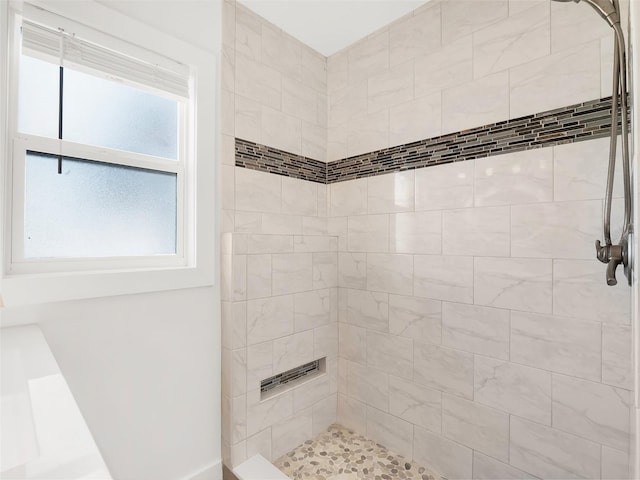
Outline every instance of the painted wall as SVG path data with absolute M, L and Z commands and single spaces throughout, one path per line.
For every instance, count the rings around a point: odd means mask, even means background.
M 219 287 L 183 290 L 65 302 L 3 309 L 2 326 L 32 323 L 40 325 L 112 474 L 115 479 L 221 479 L 220 414 L 220 318 Z M 214 26 L 220 22 L 220 4 L 191 1 L 185 9 L 183 2 L 163 2 L 162 7 L 143 2 L 117 2 L 117 9 L 126 15 L 181 38 L 211 52 L 218 52 L 220 42 Z M 210 28 L 208 36 L 194 35 L 190 27 L 205 21 Z M 216 125 L 209 125 L 205 129 L 215 133 Z M 63 8 L 65 2 L 57 2 L 56 8 Z M 210 205 L 210 215 L 214 214 L 215 205 Z M 110 34 L 118 35 L 117 26 Z

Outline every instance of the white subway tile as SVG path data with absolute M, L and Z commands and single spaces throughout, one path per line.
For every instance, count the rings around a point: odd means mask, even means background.
M 337 238 L 333 236 L 323 235 L 304 235 L 302 236 L 297 236 L 293 237 L 293 244 L 294 252 L 299 253 L 312 252 L 310 253 L 325 252 L 337 252 Z
M 309 330 L 291 335 L 278 338 L 273 341 L 273 372 L 280 373 L 309 362 L 313 360 L 313 330 Z
M 294 412 L 299 412 L 312 406 L 323 399 L 329 397 L 329 377 L 325 374 L 311 380 L 295 388 L 293 392 Z
M 330 324 L 314 328 L 313 330 L 314 336 L 314 346 L 313 350 L 314 354 L 314 359 L 318 359 L 326 356 L 335 359 L 338 355 L 338 346 L 339 348 L 338 339 L 339 339 L 338 326 L 338 322 L 332 322 Z

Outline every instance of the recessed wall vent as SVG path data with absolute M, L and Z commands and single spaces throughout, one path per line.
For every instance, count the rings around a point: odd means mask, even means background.
M 261 398 L 274 395 L 285 389 L 291 388 L 307 380 L 314 378 L 325 371 L 325 367 L 326 357 L 325 357 L 296 367 L 268 378 L 261 381 L 260 387 L 261 391 Z

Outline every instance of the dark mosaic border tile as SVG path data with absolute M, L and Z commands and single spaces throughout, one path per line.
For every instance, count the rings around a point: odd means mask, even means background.
M 601 138 L 609 136 L 611 121 L 611 97 L 607 97 L 505 121 L 375 151 L 326 163 L 238 138 L 235 139 L 236 166 L 262 171 L 325 184 L 414 169 L 526 150 Z
M 235 165 L 237 166 L 314 182 L 325 184 L 327 175 L 327 163 L 291 153 L 264 145 L 255 143 L 244 139 L 235 138 Z
M 479 127 L 376 151 L 330 162 L 327 168 L 327 183 L 331 183 L 467 160 L 520 151 L 600 138 L 609 136 L 611 124 L 611 97 L 608 97 Z

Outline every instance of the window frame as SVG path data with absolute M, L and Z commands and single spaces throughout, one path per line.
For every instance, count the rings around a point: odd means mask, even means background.
M 87 2 L 80 15 L 72 7 L 43 2 L 49 11 L 43 11 L 39 6 L 14 1 L 4 11 L 0 11 L 0 19 L 8 26 L 3 48 L 3 66 L 7 66 L 11 76 L 5 79 L 6 106 L 9 113 L 2 132 L 5 142 L 3 200 L 4 227 L 2 236 L 3 264 L 0 288 L 6 305 L 36 303 L 213 285 L 218 262 L 218 255 L 215 248 L 215 195 L 215 135 L 197 135 L 204 126 L 217 133 L 217 57 L 94 2 Z M 140 52 L 164 51 L 171 58 L 177 58 L 191 69 L 191 93 L 188 105 L 179 103 L 179 126 L 178 161 L 152 156 L 19 133 L 17 129 L 17 71 L 21 41 L 17 24 L 24 12 L 29 20 L 47 24 L 47 16 L 60 16 L 84 29 L 106 39 L 101 45 L 120 51 L 114 44 L 126 45 L 128 50 L 122 53 L 140 56 Z M 24 160 L 27 150 L 51 153 L 101 162 L 177 173 L 177 223 L 176 248 L 176 254 L 144 257 L 101 257 L 38 259 L 24 259 L 19 247 L 23 230 L 15 219 L 20 217 L 21 205 L 14 200 L 24 186 Z M 115 25 L 120 33 L 135 32 L 132 36 L 117 38 L 102 33 Z M 213 84 L 213 91 L 202 87 L 206 84 Z M 123 81 L 127 84 L 140 88 L 136 83 Z M 142 89 L 155 94 L 152 87 Z

